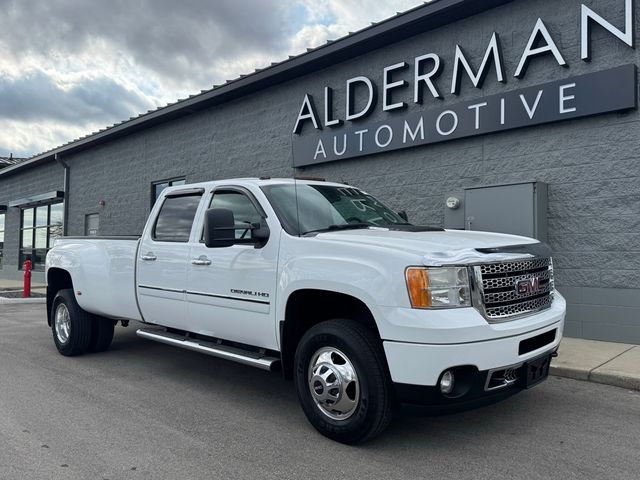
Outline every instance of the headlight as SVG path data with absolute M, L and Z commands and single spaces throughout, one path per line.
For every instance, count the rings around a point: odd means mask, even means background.
M 471 306 L 471 298 L 468 271 L 466 267 L 439 267 L 433 268 L 411 267 L 406 269 L 406 282 L 412 307 L 424 309 L 429 308 L 454 308 Z

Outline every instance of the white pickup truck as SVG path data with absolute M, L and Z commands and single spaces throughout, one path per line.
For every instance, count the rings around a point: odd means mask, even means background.
M 346 443 L 360 443 L 384 430 L 394 406 L 403 403 L 441 407 L 469 406 L 499 399 L 544 381 L 562 336 L 566 303 L 554 288 L 552 260 L 547 246 L 533 239 L 509 235 L 415 226 L 361 189 L 320 180 L 260 178 L 206 182 L 165 189 L 152 210 L 141 237 L 67 237 L 59 240 L 46 258 L 48 320 L 58 352 L 68 356 L 106 350 L 111 343 L 116 322 L 143 321 L 138 336 L 272 371 L 293 379 L 302 408 L 312 425 L 327 437 Z

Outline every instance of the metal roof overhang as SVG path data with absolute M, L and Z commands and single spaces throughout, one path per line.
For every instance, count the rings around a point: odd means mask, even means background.
M 46 193 L 22 198 L 14 200 L 9 202 L 8 207 L 19 207 L 23 208 L 35 206 L 50 203 L 54 201 L 64 199 L 64 192 L 60 191 L 54 191 Z
M 102 143 L 226 102 L 316 71 L 365 53 L 408 38 L 513 1 L 514 0 L 437 0 L 382 21 L 364 29 L 290 59 L 237 79 L 203 93 L 121 123 L 36 156 L 24 162 L 0 170 L 0 176 L 8 175 L 55 159 L 56 154 L 62 156 L 84 150 L 92 146 Z

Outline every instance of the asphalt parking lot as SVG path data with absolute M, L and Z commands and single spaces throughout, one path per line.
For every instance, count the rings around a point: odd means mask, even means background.
M 640 468 L 640 393 L 613 387 L 553 377 L 544 384 L 493 406 L 453 415 L 433 417 L 403 411 L 382 436 L 361 447 L 348 447 L 325 439 L 312 429 L 298 406 L 293 384 L 273 374 L 136 338 L 134 325 L 118 329 L 110 352 L 66 359 L 57 353 L 44 319 L 44 305 L 0 305 L 0 479 L 198 479 L 211 478 L 308 479 L 429 478 L 518 479 L 637 479 Z

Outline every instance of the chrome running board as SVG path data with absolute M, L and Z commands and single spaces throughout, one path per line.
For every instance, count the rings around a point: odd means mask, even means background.
M 178 347 L 216 357 L 255 367 L 263 370 L 270 371 L 276 370 L 280 362 L 279 358 L 269 356 L 235 347 L 229 346 L 219 343 L 212 342 L 191 338 L 161 330 L 143 329 L 138 329 L 136 333 L 139 337 Z

